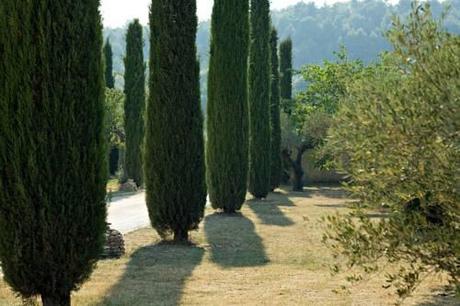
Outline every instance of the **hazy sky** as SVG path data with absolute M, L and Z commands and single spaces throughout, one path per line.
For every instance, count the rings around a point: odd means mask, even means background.
M 143 24 L 147 24 L 148 20 L 148 7 L 152 0 L 101 0 L 101 12 L 103 16 L 105 26 L 112 27 L 123 26 L 126 22 L 135 18 L 139 18 Z M 279 9 L 301 2 L 314 2 L 319 5 L 327 3 L 328 4 L 345 0 L 271 0 L 272 4 L 272 9 Z M 213 0 L 197 0 L 198 12 L 198 16 L 200 20 L 205 20 L 210 18 L 212 8 Z

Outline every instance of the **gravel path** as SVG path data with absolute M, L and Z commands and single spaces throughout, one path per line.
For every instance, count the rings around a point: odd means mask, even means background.
M 136 230 L 142 228 L 150 226 L 150 222 L 147 209 L 145 202 L 145 191 L 137 194 L 129 196 L 113 198 L 108 207 L 108 222 L 111 223 L 111 227 L 125 234 Z
M 145 201 L 145 192 L 140 192 L 140 193 L 128 196 L 114 197 L 108 206 L 108 215 L 107 222 L 111 224 L 111 228 L 115 229 L 124 234 L 146 227 L 150 227 L 150 222 Z M 208 198 L 207 206 L 211 205 Z

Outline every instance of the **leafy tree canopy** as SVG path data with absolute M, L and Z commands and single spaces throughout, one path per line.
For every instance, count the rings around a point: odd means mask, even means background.
M 105 118 L 106 134 L 109 141 L 110 147 L 123 145 L 125 140 L 124 123 L 124 110 L 123 108 L 125 96 L 124 96 L 123 92 L 117 89 L 112 89 L 106 88 L 105 95 Z
M 446 33 L 442 24 L 433 19 L 429 5 L 420 5 L 415 1 L 410 17 L 405 22 L 395 17 L 394 26 L 387 36 L 395 51 L 383 56 L 381 63 L 363 71 L 350 85 L 330 134 L 328 144 L 332 149 L 337 162 L 350 176 L 349 191 L 358 201 L 352 215 L 329 217 L 328 232 L 324 239 L 332 248 L 335 255 L 345 259 L 345 265 L 333 267 L 337 272 L 341 268 L 361 268 L 363 273 L 352 276 L 350 280 L 361 280 L 368 273 L 381 271 L 386 264 L 396 266 L 395 273 L 387 274 L 387 286 L 394 286 L 401 297 L 407 297 L 425 277 L 441 272 L 446 273 L 459 294 L 460 283 L 460 198 L 459 194 L 460 144 L 459 124 L 460 102 L 460 37 Z M 379 220 L 373 220 L 368 209 L 383 211 Z

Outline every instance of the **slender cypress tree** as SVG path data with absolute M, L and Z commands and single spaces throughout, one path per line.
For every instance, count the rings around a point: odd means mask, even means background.
M 281 102 L 283 111 L 289 115 L 291 114 L 292 86 L 292 68 L 293 70 L 292 61 L 292 42 L 291 38 L 288 38 L 280 43 L 280 78 L 281 76 L 280 85 Z
M 115 84 L 113 73 L 113 54 L 111 45 L 109 39 L 107 39 L 103 49 L 105 64 L 105 80 L 107 88 L 113 89 Z M 110 152 L 109 153 L 109 172 L 111 175 L 115 175 L 118 169 L 119 161 L 119 149 L 116 145 L 112 147 L 108 148 Z
M 111 45 L 109 39 L 107 39 L 104 48 L 103 53 L 104 51 L 105 65 L 105 77 L 106 87 L 112 89 L 114 88 L 115 82 L 113 74 L 113 54 Z
M 215 0 L 213 10 L 211 32 L 211 52 L 208 82 L 207 125 L 207 174 L 208 190 L 213 208 L 223 209 L 227 213 L 233 213 L 240 209 L 246 198 L 247 186 L 248 156 L 248 133 L 247 66 L 249 31 L 249 1 Z
M 65 5 L 58 1 L 44 0 L 31 1 L 1 0 L 0 5 L 0 145 L 0 256 L 4 278 L 14 291 L 25 297 L 40 295 L 45 306 L 70 305 L 70 292 L 76 289 L 89 277 L 102 250 L 104 240 L 106 209 L 105 197 L 106 175 L 106 154 L 103 119 L 104 105 L 104 91 L 102 55 L 102 30 L 98 0 L 85 0 L 69 2 Z
M 269 47 L 270 33 L 270 7 L 269 0 L 251 0 L 251 19 L 249 67 L 249 130 L 250 134 L 249 141 L 249 192 L 256 198 L 265 198 L 270 190 L 271 137 L 270 118 L 270 51 Z
M 196 229 L 203 217 L 206 197 L 203 127 L 203 119 L 200 103 L 199 78 L 199 67 L 197 63 L 195 42 L 197 28 L 196 1 L 184 0 L 152 0 L 150 16 L 151 37 L 149 95 L 147 113 L 144 168 L 146 181 L 147 195 L 146 199 L 151 223 L 163 238 L 170 234 L 174 235 L 174 241 L 186 241 L 190 230 Z
M 280 186 L 282 166 L 281 153 L 281 136 L 280 113 L 280 81 L 279 68 L 278 45 L 278 36 L 276 28 L 272 28 L 270 41 L 271 49 L 271 92 L 270 96 L 271 110 L 271 150 L 272 154 L 271 159 L 271 189 L 273 190 Z
M 125 87 L 124 91 L 126 96 L 124 112 L 125 120 L 126 145 L 124 163 L 125 176 L 129 179 L 133 179 L 135 183 L 140 187 L 143 183 L 142 156 L 142 145 L 144 137 L 144 127 L 145 97 L 145 67 L 143 55 L 143 29 L 137 19 L 129 25 L 126 38 L 127 42 L 126 47 L 126 56 L 124 60 L 125 66 Z

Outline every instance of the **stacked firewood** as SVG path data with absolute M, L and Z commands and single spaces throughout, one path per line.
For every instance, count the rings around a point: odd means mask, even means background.
M 110 223 L 107 227 L 106 234 L 106 242 L 104 248 L 103 254 L 100 256 L 104 259 L 106 259 L 119 258 L 125 254 L 125 247 L 123 235 L 118 231 L 110 228 Z

